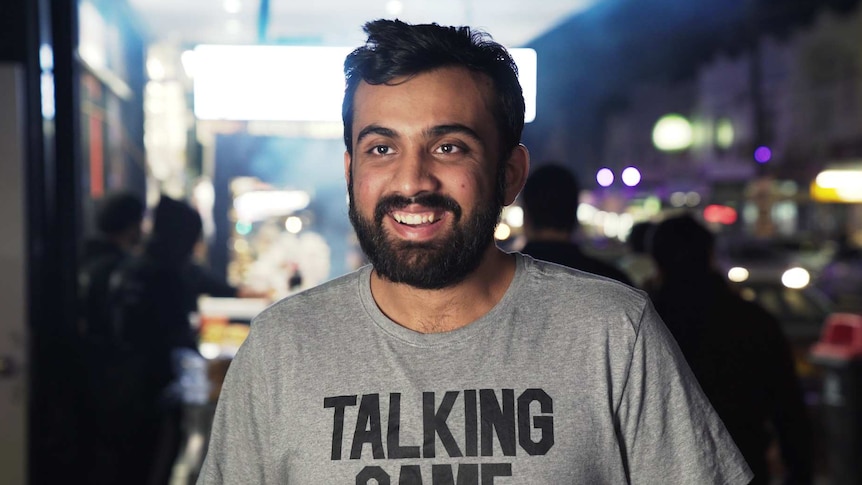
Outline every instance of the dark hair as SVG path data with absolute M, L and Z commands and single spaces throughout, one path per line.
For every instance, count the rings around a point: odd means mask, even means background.
M 110 194 L 104 197 L 98 202 L 96 214 L 96 226 L 99 231 L 108 235 L 115 235 L 131 227 L 139 227 L 143 219 L 145 206 L 140 197 L 132 193 L 123 191 Z
M 524 124 L 525 105 L 515 63 L 505 48 L 492 40 L 488 34 L 468 27 L 445 27 L 434 23 L 413 25 L 397 20 L 380 19 L 365 24 L 364 30 L 368 35 L 365 45 L 356 49 L 345 58 L 344 68 L 346 86 L 342 109 L 344 129 L 344 140 L 348 153 L 352 154 L 353 102 L 356 90 L 362 80 L 373 85 L 384 84 L 398 77 L 415 75 L 441 67 L 458 66 L 489 76 L 493 83 L 496 93 L 496 102 L 493 108 L 501 143 L 501 157 L 505 159 L 519 143 Z
M 165 195 L 161 195 L 160 200 L 155 209 L 152 231 L 146 249 L 147 253 L 157 258 L 161 258 L 163 263 L 182 263 L 191 257 L 195 245 L 202 233 L 202 220 L 199 213 L 187 203 L 173 199 Z
M 569 169 L 559 164 L 552 163 L 543 165 L 532 172 L 528 178 L 521 194 L 523 209 L 533 228 L 538 229 L 550 228 L 571 231 L 577 226 L 577 219 L 576 215 L 579 199 L 580 190 L 577 178 Z
M 705 227 L 689 214 L 685 214 L 666 219 L 657 225 L 650 240 L 650 252 L 661 271 L 667 275 L 702 274 L 711 270 L 712 258 L 715 242 L 714 235 Z

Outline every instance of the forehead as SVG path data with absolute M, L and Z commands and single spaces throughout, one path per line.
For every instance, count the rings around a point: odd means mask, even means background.
M 489 136 L 496 136 L 496 126 L 494 122 L 494 88 L 492 80 L 486 75 L 458 67 L 445 67 L 407 77 L 397 78 L 385 84 L 373 85 L 363 81 L 358 85 L 354 100 L 353 138 L 365 125 L 376 124 L 392 128 L 427 127 L 443 124 L 462 123 L 476 130 L 487 132 Z

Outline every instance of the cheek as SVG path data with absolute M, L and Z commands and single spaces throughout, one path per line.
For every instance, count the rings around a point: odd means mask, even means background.
M 375 195 L 376 185 L 373 180 L 359 177 L 358 178 L 354 178 L 353 195 L 356 200 L 355 202 L 358 207 L 365 207 L 369 205 L 373 206 Z

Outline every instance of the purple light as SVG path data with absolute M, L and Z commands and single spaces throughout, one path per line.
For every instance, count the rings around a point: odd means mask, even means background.
M 596 178 L 599 185 L 603 187 L 608 187 L 613 183 L 614 179 L 614 174 L 610 169 L 606 168 L 602 168 L 597 171 Z
M 760 146 L 755 150 L 754 155 L 755 160 L 759 163 L 765 163 L 771 160 L 772 155 L 771 151 L 768 147 L 764 146 Z
M 641 174 L 637 168 L 630 166 L 623 170 L 621 177 L 624 184 L 631 187 L 638 185 L 641 180 Z

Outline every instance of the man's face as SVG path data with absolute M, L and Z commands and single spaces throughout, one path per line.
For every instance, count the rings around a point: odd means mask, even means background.
M 493 234 L 501 207 L 499 162 L 498 136 L 491 109 L 492 84 L 487 77 L 459 68 L 442 68 L 384 85 L 359 84 L 354 100 L 353 156 L 345 155 L 345 168 L 350 198 L 350 218 L 362 247 L 378 274 L 388 280 L 426 289 L 438 289 L 456 284 L 476 269 L 493 242 Z

